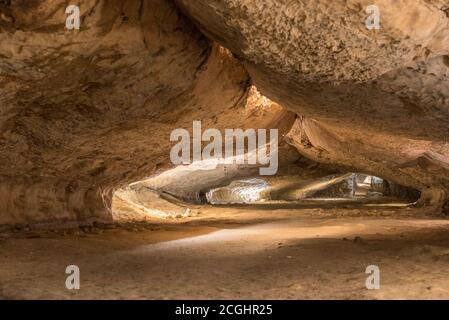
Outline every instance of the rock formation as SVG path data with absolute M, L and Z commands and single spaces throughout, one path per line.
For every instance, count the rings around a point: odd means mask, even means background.
M 113 190 L 170 168 L 170 132 L 177 128 L 191 128 L 192 120 L 202 120 L 204 126 L 214 128 L 280 128 L 283 133 L 292 128 L 286 140 L 306 157 L 347 170 L 369 173 L 422 191 L 420 204 L 430 206 L 435 212 L 442 208 L 449 195 L 449 34 L 448 2 L 443 0 L 376 1 L 381 10 L 381 30 L 368 30 L 365 25 L 367 0 L 150 0 L 86 0 L 80 1 L 81 30 L 66 30 L 65 25 L 67 0 L 9 0 L 0 2 L 0 224 L 102 220 L 111 220 L 110 206 Z M 253 83 L 261 93 L 276 102 L 265 106 L 251 88 Z
M 107 220 L 111 218 L 110 207 L 113 190 L 170 167 L 170 132 L 177 128 L 191 128 L 193 120 L 202 120 L 205 127 L 267 128 L 272 123 L 284 123 L 284 117 L 294 118 L 278 106 L 271 106 L 261 109 L 249 95 L 250 79 L 241 64 L 226 50 L 211 43 L 188 21 L 181 15 L 172 2 L 164 0 L 142 1 L 81 1 L 82 24 L 80 30 L 66 30 L 65 25 L 67 1 L 58 0 L 33 1 L 0 1 L 1 25 L 0 44 L 0 224 L 63 221 Z
M 381 14 L 381 29 L 369 30 L 366 26 L 368 1 L 356 0 L 347 1 L 313 0 L 252 0 L 248 1 L 230 0 L 177 0 L 183 11 L 193 19 L 204 33 L 235 53 L 244 64 L 254 83 L 262 93 L 300 116 L 289 136 L 291 143 L 304 155 L 312 159 L 382 176 L 392 181 L 419 189 L 422 193 L 421 204 L 432 205 L 433 209 L 440 208 L 448 198 L 449 176 L 449 22 L 447 1 L 389 1 L 376 1 Z

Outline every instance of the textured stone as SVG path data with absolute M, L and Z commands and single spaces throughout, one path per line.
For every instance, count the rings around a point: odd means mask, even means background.
M 8 18 L 0 23 L 0 224 L 75 220 L 111 220 L 110 208 L 112 195 L 115 189 L 171 167 L 169 159 L 171 130 L 178 128 L 191 128 L 193 120 L 203 120 L 203 127 L 266 127 L 282 118 L 286 113 L 278 106 L 263 108 L 247 104 L 250 81 L 243 67 L 228 51 L 213 45 L 188 21 L 180 15 L 178 9 L 169 1 L 162 0 L 142 1 L 89 1 L 80 1 L 82 17 L 81 29 L 72 31 L 65 29 L 66 1 L 58 0 L 0 2 L 0 13 Z
M 372 2 L 359 0 L 344 1 L 326 0 L 211 0 L 176 0 L 178 4 L 197 24 L 205 34 L 230 49 L 243 61 L 254 82 L 262 93 L 303 117 L 295 126 L 294 132 L 290 136 L 291 141 L 303 154 L 316 160 L 341 165 L 360 171 L 370 172 L 423 191 L 423 198 L 440 207 L 447 197 L 449 170 L 449 70 L 447 60 L 449 49 L 449 21 L 447 13 L 448 1 L 376 1 L 381 13 L 381 29 L 369 31 L 364 23 L 368 15 L 365 10 Z
M 422 191 L 421 204 L 441 208 L 449 195 L 449 32 L 448 3 L 444 0 L 376 0 L 381 12 L 381 30 L 369 30 L 365 27 L 366 7 L 372 2 L 363 0 L 170 0 L 136 0 L 79 1 L 82 15 L 81 30 L 65 30 L 65 8 L 68 2 L 62 0 L 0 1 L 0 224 L 67 221 L 111 220 L 111 199 L 115 189 L 169 169 L 170 132 L 177 128 L 191 128 L 192 120 L 202 120 L 204 128 L 251 128 L 285 127 L 293 122 L 293 112 L 299 116 L 287 140 L 307 157 L 339 167 L 373 174 Z M 274 103 L 267 106 L 249 90 L 252 82 L 265 95 L 290 111 L 286 111 Z M 197 25 L 181 14 L 175 4 Z

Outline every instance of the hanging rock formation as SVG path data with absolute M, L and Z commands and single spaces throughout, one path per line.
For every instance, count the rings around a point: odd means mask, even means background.
M 364 23 L 368 17 L 366 9 L 372 2 L 359 0 L 342 1 L 320 0 L 176 0 L 183 11 L 193 19 L 203 32 L 236 54 L 249 72 L 253 81 L 262 93 L 300 115 L 289 137 L 290 141 L 303 154 L 312 159 L 382 176 L 398 183 L 422 190 L 421 204 L 432 205 L 434 209 L 441 208 L 448 197 L 449 183 L 449 8 L 447 1 L 375 1 L 381 13 L 379 30 L 369 30 Z
M 306 157 L 341 168 L 370 173 L 422 191 L 420 204 L 430 206 L 435 212 L 442 208 L 449 194 L 449 7 L 445 0 L 420 0 L 377 0 L 381 13 L 381 30 L 368 30 L 365 25 L 367 0 L 165 0 L 139 1 L 131 0 L 80 0 L 81 30 L 66 30 L 65 25 L 67 0 L 9 0 L 0 2 L 0 224 L 102 220 L 111 220 L 111 196 L 118 188 L 173 167 L 170 161 L 170 131 L 179 128 L 191 128 L 193 120 L 202 120 L 204 128 L 279 128 L 284 132 L 294 125 L 286 140 Z M 276 102 L 265 106 L 250 90 L 253 83 L 261 93 Z
M 67 2 L 60 0 L 37 0 L 33 1 L 0 1 L 0 224 L 101 220 L 111 220 L 111 195 L 118 188 L 171 167 L 170 156 L 170 132 L 177 128 L 192 128 L 192 120 L 202 120 L 204 128 L 264 128 L 286 122 L 293 124 L 293 116 L 275 104 L 261 108 L 249 93 L 250 81 L 245 69 L 227 50 L 212 44 L 181 14 L 171 1 L 162 0 L 142 1 L 129 0 L 81 1 L 81 30 L 69 30 L 65 28 Z

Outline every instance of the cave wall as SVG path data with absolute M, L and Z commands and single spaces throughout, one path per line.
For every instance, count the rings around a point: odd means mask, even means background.
M 170 132 L 177 128 L 192 128 L 192 120 L 202 120 L 204 128 L 266 127 L 282 118 L 284 114 L 280 107 L 260 109 L 253 103 L 252 108 L 248 107 L 250 79 L 242 65 L 226 50 L 211 43 L 181 14 L 170 0 L 137 1 L 131 0 L 79 1 L 82 17 L 80 30 L 67 30 L 65 26 L 67 1 L 59 0 L 5 1 L 0 4 L 0 224 L 101 220 L 111 220 L 110 208 L 113 192 L 118 188 L 171 167 L 169 157 L 171 145 Z
M 111 198 L 116 189 L 172 167 L 169 160 L 170 132 L 177 128 L 191 128 L 192 120 L 203 120 L 203 128 L 264 128 L 285 125 L 294 113 L 300 115 L 287 140 L 304 155 L 317 161 L 381 176 L 399 184 L 416 188 L 423 193 L 422 203 L 441 208 L 449 193 L 449 23 L 447 0 L 376 1 L 381 10 L 381 29 L 376 31 L 365 28 L 365 7 L 372 3 L 362 0 L 151 0 L 85 0 L 79 1 L 82 17 L 80 30 L 65 30 L 65 9 L 70 3 L 64 0 L 0 1 L 0 224 L 63 221 L 111 220 Z M 262 107 L 250 94 L 250 83 L 255 84 L 262 93 L 288 109 L 290 114 L 278 106 Z
M 261 92 L 302 117 L 296 124 L 289 138 L 292 144 L 303 154 L 315 160 L 350 168 L 354 171 L 372 173 L 401 184 L 419 189 L 423 194 L 421 204 L 433 204 L 435 211 L 442 206 L 448 195 L 449 159 L 449 22 L 447 1 L 376 1 L 381 13 L 381 30 L 367 30 L 365 22 L 368 16 L 365 10 L 372 2 L 359 0 L 247 0 L 175 0 L 182 9 L 206 35 L 228 48 L 240 58 Z

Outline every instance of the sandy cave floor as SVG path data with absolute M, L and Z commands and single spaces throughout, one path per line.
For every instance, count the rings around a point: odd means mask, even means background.
M 204 220 L 194 219 L 184 224 L 131 224 L 104 229 L 94 228 L 70 232 L 35 231 L 0 234 L 0 299 L 248 299 L 449 299 L 449 220 L 431 217 L 413 217 L 398 214 L 397 209 L 382 210 L 369 208 L 311 209 L 281 209 L 272 211 L 244 208 L 202 208 Z M 79 265 L 81 273 L 81 290 L 70 291 L 65 288 L 65 267 L 72 264 Z M 381 289 L 372 291 L 365 288 L 366 266 L 379 265 L 381 272 Z

